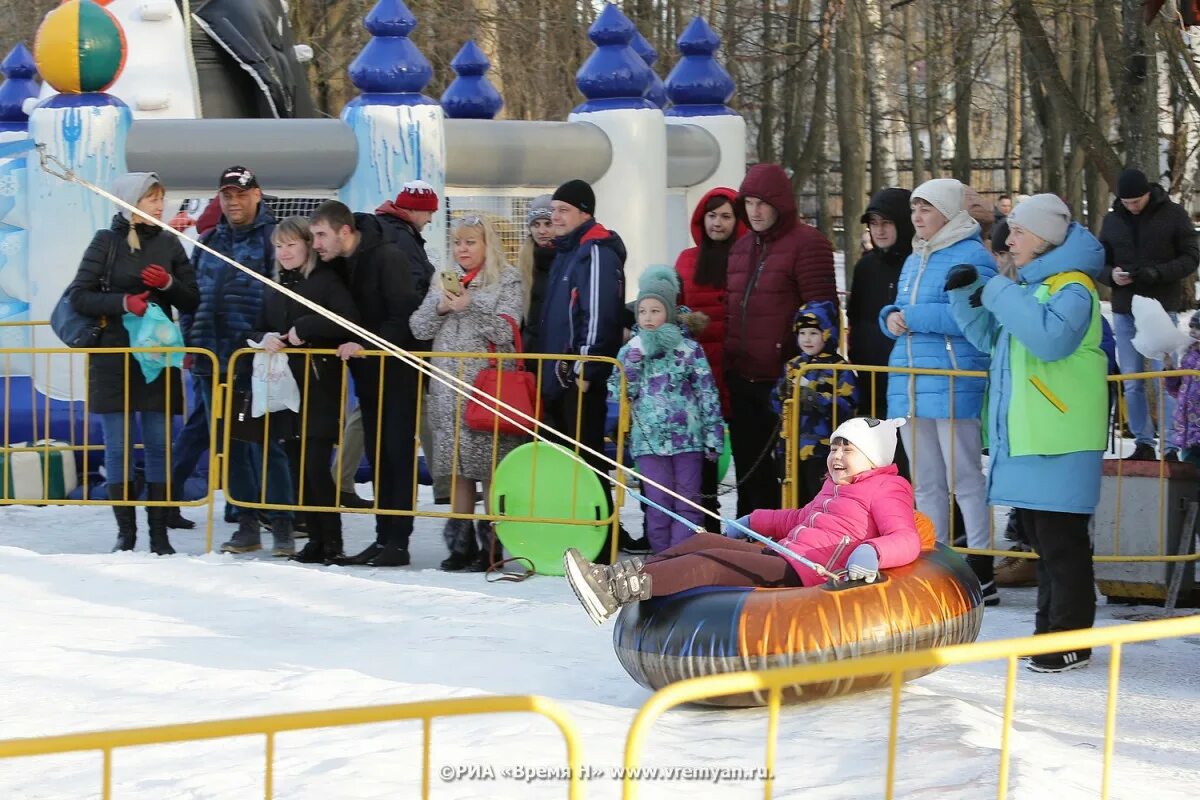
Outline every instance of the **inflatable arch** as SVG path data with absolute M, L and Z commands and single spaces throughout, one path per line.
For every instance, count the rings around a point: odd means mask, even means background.
M 700 17 L 693 20 L 678 40 L 682 58 L 665 82 L 666 111 L 655 102 L 655 74 L 633 47 L 638 31 L 614 4 L 605 6 L 588 33 L 597 48 L 577 74 L 577 84 L 586 99 L 565 121 L 494 121 L 498 97 L 484 76 L 487 58 L 470 42 L 454 63 L 459 75 L 439 103 L 421 93 L 432 77 L 432 68 L 408 37 L 417 22 L 402 0 L 380 0 L 363 22 L 372 37 L 348 71 L 360 95 L 346 105 L 339 119 L 218 119 L 172 118 L 146 113 L 136 89 L 131 97 L 93 91 L 51 93 L 29 110 L 28 129 L 0 133 L 0 142 L 38 144 L 81 177 L 103 187 L 126 170 L 158 171 L 174 197 L 207 197 L 213 193 L 214 177 L 229 162 L 251 165 L 270 195 L 338 198 L 357 211 L 369 211 L 397 194 L 403 182 L 418 178 L 431 183 L 453 208 L 478 208 L 482 198 L 503 199 L 514 217 L 518 203 L 578 176 L 594 183 L 599 220 L 622 235 L 628 247 L 627 284 L 632 298 L 639 270 L 652 263 L 669 263 L 689 243 L 689 210 L 715 185 L 739 185 L 745 170 L 745 121 L 727 106 L 735 85 L 714 57 L 720 39 Z M 65 182 L 41 170 L 36 149 L 6 157 L 0 148 L 0 316 L 43 321 L 69 281 L 94 230 L 107 226 L 113 210 L 108 202 L 79 185 Z M 32 365 L 35 386 L 55 398 L 68 399 L 80 376 Z M 446 215 L 438 215 L 426 233 L 432 261 L 445 262 Z M 161 9 L 178 41 L 185 31 L 172 2 Z M 72 0 L 49 14 L 90 12 L 91 0 Z M 9 331 L 5 347 L 27 346 Z M 115 89 L 123 82 L 119 73 L 102 83 Z M 35 48 L 38 59 L 51 58 L 50 48 Z M 59 53 L 55 57 L 84 59 L 87 53 Z M 127 0 L 112 0 L 106 10 L 120 10 Z M 166 38 L 157 44 L 168 49 L 180 43 Z M 129 54 L 125 70 L 142 57 Z M 39 333 L 40 347 L 53 337 Z

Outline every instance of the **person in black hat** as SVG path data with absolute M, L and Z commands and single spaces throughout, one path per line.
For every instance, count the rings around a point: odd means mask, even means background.
M 187 346 L 207 349 L 217 355 L 218 375 L 213 377 L 210 359 L 195 358 L 190 369 L 200 388 L 206 416 L 211 417 L 214 383 L 225 383 L 230 354 L 246 346 L 248 335 L 254 331 L 263 303 L 264 285 L 199 247 L 191 254 L 200 296 L 199 305 L 193 314 L 183 316 L 180 321 Z M 257 177 L 249 168 L 237 164 L 222 171 L 218 183 L 221 217 L 215 228 L 200 239 L 202 243 L 249 269 L 268 277 L 275 268 L 273 237 L 276 221 L 265 203 Z M 261 481 L 263 458 L 267 460 L 265 498 L 267 503 L 286 506 L 296 502 L 287 454 L 276 441 L 264 446 L 233 439 L 226 455 L 229 461 L 229 485 L 226 489 L 228 501 L 257 502 L 263 495 Z M 239 508 L 237 533 L 221 547 L 222 552 L 244 553 L 262 550 L 260 523 L 256 510 Z M 277 510 L 268 512 L 274 539 L 273 555 L 284 557 L 294 554 L 292 511 Z M 238 362 L 248 370 L 250 358 Z
M 550 268 L 539 323 L 539 351 L 546 354 L 615 357 L 622 344 L 625 295 L 624 265 L 627 251 L 620 237 L 595 221 L 596 202 L 593 188 L 585 181 L 576 178 L 561 185 L 551 197 L 551 220 L 558 252 Z M 541 387 L 546 423 L 590 448 L 603 453 L 607 403 L 607 382 L 612 369 L 608 364 L 571 360 L 543 363 Z M 600 461 L 585 455 L 590 464 L 606 473 L 609 469 Z M 601 480 L 611 508 L 608 481 Z M 607 543 L 600 557 L 607 558 L 610 550 Z
M 1099 238 L 1105 249 L 1106 263 L 1099 279 L 1112 287 L 1112 309 L 1119 366 L 1122 373 L 1162 370 L 1162 361 L 1146 361 L 1133 345 L 1136 328 L 1132 311 L 1132 297 L 1139 295 L 1158 300 L 1175 321 L 1178 312 L 1194 307 L 1197 265 L 1200 261 L 1200 245 L 1185 208 L 1170 200 L 1162 186 L 1150 183 L 1141 169 L 1126 169 L 1120 174 L 1117 184 L 1117 198 L 1103 222 Z M 1143 381 L 1124 381 L 1129 428 L 1135 434 L 1136 446 L 1130 458 L 1136 460 L 1154 460 L 1156 456 L 1156 434 L 1149 410 Z M 1174 400 L 1166 395 L 1160 423 L 1164 430 L 1174 413 Z M 1166 442 L 1164 437 L 1164 459 L 1177 460 L 1177 448 Z

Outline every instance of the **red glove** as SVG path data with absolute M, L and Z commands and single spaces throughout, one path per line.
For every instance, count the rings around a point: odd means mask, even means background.
M 184 356 L 182 367 L 185 370 L 190 371 L 194 363 L 194 353 L 186 353 Z
M 126 294 L 124 300 L 124 306 L 126 311 L 140 317 L 146 313 L 148 306 L 148 301 L 149 291 L 136 294 Z
M 142 281 L 144 285 L 153 289 L 167 289 L 172 282 L 173 278 L 162 266 L 155 264 L 151 264 L 141 272 Z

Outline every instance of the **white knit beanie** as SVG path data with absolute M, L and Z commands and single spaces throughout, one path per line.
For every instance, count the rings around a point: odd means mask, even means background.
M 912 193 L 911 200 L 921 199 L 933 206 L 947 221 L 952 219 L 966 208 L 965 186 L 959 181 L 951 178 L 929 180 L 922 184 Z
M 901 418 L 879 420 L 868 417 L 856 417 L 842 423 L 830 436 L 830 442 L 840 437 L 854 445 L 877 468 L 889 465 L 893 463 L 897 442 L 897 430 L 905 424 L 905 419 Z
M 1061 245 L 1065 240 L 1071 221 L 1070 209 L 1057 195 L 1046 193 L 1031 196 L 1014 207 L 1007 220 L 1010 227 L 1015 225 L 1024 229 L 1055 246 Z

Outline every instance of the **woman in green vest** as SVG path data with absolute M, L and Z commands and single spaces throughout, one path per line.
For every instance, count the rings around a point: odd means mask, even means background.
M 1010 214 L 1008 246 L 1020 273 L 1016 282 L 1000 274 L 983 281 L 972 266 L 960 265 L 949 272 L 945 288 L 950 292 L 953 316 L 971 343 L 992 355 L 984 429 L 990 454 L 988 504 L 1015 507 L 1036 553 L 1039 579 L 1035 634 L 1092 627 L 1096 609 L 1088 522 L 1099 500 L 1108 411 L 1106 384 L 1107 360 L 1101 348 L 1102 324 L 1094 281 L 1104 263 L 1103 247 L 1085 228 L 1071 221 L 1069 209 L 1056 195 L 1040 194 L 1021 202 Z M 1059 672 L 1085 666 L 1091 657 L 1088 649 L 1033 657 L 1028 668 L 1040 672 Z

